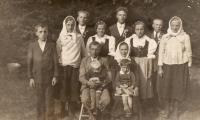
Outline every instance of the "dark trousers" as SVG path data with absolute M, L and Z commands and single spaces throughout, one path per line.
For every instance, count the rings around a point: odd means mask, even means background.
M 37 116 L 37 120 L 53 120 L 54 118 L 54 86 L 51 85 L 51 83 L 47 84 L 36 84 L 36 88 L 37 102 L 37 111 L 38 115 Z

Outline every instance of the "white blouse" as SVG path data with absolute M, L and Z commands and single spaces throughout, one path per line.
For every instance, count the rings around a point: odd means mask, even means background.
M 156 57 L 154 54 L 157 48 L 157 44 L 154 39 L 150 39 L 148 36 L 144 35 L 144 36 L 140 38 L 135 34 L 134 34 L 128 38 L 125 39 L 125 42 L 131 47 L 132 46 L 137 47 L 142 46 L 140 47 L 144 47 L 147 40 L 149 42 L 148 49 L 148 56 L 147 54 L 148 59 L 155 59 Z M 130 41 L 133 37 L 133 45 L 129 45 L 131 44 Z
M 108 55 L 114 56 L 115 52 L 115 38 L 113 36 L 109 36 L 105 34 L 104 36 L 100 38 L 96 35 L 90 37 L 87 42 L 86 45 L 86 50 L 88 54 L 89 57 L 90 55 L 89 46 L 92 41 L 93 41 L 92 37 L 95 37 L 95 41 L 99 42 L 101 45 L 105 44 L 107 38 L 109 41 L 109 54 Z
M 192 62 L 192 52 L 191 47 L 190 38 L 188 34 L 184 34 L 176 36 L 168 36 L 165 34 L 162 38 L 161 43 L 160 41 L 159 51 L 159 55 L 158 64 L 159 66 L 163 66 L 163 62 L 165 64 L 171 65 L 178 64 L 182 64 L 188 62 Z

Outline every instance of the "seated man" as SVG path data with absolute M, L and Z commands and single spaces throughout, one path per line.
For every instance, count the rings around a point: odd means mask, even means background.
M 90 88 L 92 88 L 96 86 L 95 82 L 88 80 L 86 80 L 85 76 L 87 72 L 91 69 L 90 63 L 95 60 L 98 60 L 103 67 L 105 67 L 105 68 L 107 72 L 106 83 L 104 84 L 108 84 L 110 81 L 109 77 L 108 77 L 110 74 L 109 66 L 107 61 L 106 58 L 101 57 L 99 56 L 100 50 L 100 43 L 99 43 L 95 41 L 93 42 L 91 42 L 89 46 L 91 56 L 86 57 L 82 59 L 80 67 L 80 72 L 79 79 L 82 84 L 81 89 L 81 101 L 88 110 L 89 110 L 91 104 L 90 103 Z M 110 101 L 110 96 L 107 88 L 104 88 L 100 97 L 99 104 L 99 108 L 101 111 L 105 111 L 104 110 L 109 103 Z M 88 86 L 90 87 L 87 87 Z

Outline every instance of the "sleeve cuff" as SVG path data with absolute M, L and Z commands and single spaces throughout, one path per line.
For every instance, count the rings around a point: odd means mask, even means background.
M 148 59 L 155 59 L 157 57 L 154 55 L 148 55 Z

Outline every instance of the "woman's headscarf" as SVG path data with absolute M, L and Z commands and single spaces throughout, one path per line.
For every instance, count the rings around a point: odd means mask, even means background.
M 131 60 L 130 57 L 129 53 L 130 55 L 130 48 L 128 44 L 124 42 L 120 42 L 117 47 L 115 55 L 115 58 L 113 59 L 117 60 L 117 61 L 119 64 L 122 59 L 127 59 Z M 120 45 L 123 43 L 127 44 L 128 49 L 128 53 L 127 53 L 126 57 L 123 57 L 121 54 L 119 48 L 120 50 Z
M 182 26 L 182 21 L 179 17 L 175 16 L 171 18 L 169 22 L 169 27 L 167 31 L 167 36 L 172 35 L 173 36 L 177 36 L 182 34 L 186 34 L 185 33 Z M 171 28 L 171 23 L 173 19 L 179 19 L 180 23 L 180 27 L 177 33 L 174 33 Z
M 73 41 L 74 44 L 76 41 L 76 22 L 73 16 L 68 16 L 64 19 L 63 24 L 63 26 L 61 31 L 59 37 L 61 40 L 62 45 L 64 45 L 70 42 L 71 41 Z M 66 21 L 68 18 L 72 18 L 72 19 L 74 23 L 74 27 L 71 33 L 68 32 L 66 28 Z

